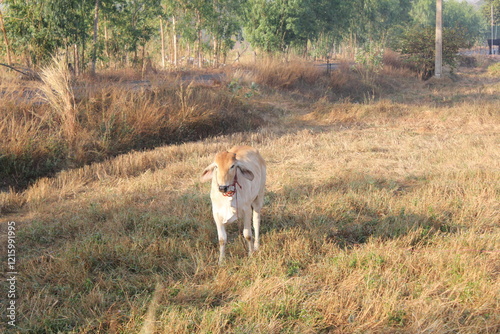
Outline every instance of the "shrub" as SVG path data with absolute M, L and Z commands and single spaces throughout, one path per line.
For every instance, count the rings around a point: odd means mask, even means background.
M 435 29 L 432 27 L 423 28 L 417 27 L 412 27 L 405 31 L 393 47 L 406 56 L 406 60 L 418 75 L 425 80 L 433 76 L 435 69 Z M 467 41 L 463 33 L 455 29 L 443 28 L 443 43 L 442 54 L 443 64 L 451 66 L 452 68 L 456 67 L 456 63 L 458 58 L 458 52 L 461 47 L 467 46 Z
M 317 82 L 323 71 L 309 63 L 295 60 L 287 62 L 271 57 L 272 58 L 265 58 L 257 62 L 253 66 L 248 66 L 243 69 L 252 71 L 251 80 L 259 85 L 269 87 L 275 89 L 281 89 L 290 90 L 295 89 L 303 85 L 310 86 Z

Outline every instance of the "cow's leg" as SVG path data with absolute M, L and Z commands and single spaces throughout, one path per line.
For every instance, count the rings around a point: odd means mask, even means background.
M 219 260 L 219 265 L 223 263 L 224 262 L 225 254 L 225 249 L 227 241 L 227 235 L 224 224 L 222 222 L 218 222 L 216 218 L 216 220 L 217 229 L 219 244 L 220 251 Z
M 263 191 L 262 191 L 252 204 L 253 216 L 253 225 L 255 237 L 254 238 L 254 250 L 256 251 L 258 250 L 260 245 L 259 242 L 260 231 L 261 213 L 260 213 L 263 206 L 264 200 L 264 195 Z
M 245 210 L 243 213 L 243 235 L 247 242 L 249 253 L 250 256 L 253 253 L 254 249 L 253 244 L 251 226 L 251 217 L 252 211 L 250 210 Z
M 256 211 L 253 211 L 253 221 L 254 235 L 255 233 L 254 240 L 254 251 L 257 251 L 259 248 L 259 234 L 261 217 L 260 212 Z

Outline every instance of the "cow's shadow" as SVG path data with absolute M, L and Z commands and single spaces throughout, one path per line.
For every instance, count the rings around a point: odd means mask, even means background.
M 387 239 L 400 238 L 414 231 L 420 231 L 419 238 L 415 239 L 415 243 L 430 238 L 437 233 L 454 233 L 458 227 L 452 223 L 452 215 L 448 212 L 435 212 L 431 210 L 427 214 L 415 213 L 403 206 L 395 212 L 388 204 L 376 207 L 360 199 L 359 193 L 365 188 L 388 192 L 393 196 L 401 196 L 413 190 L 416 183 L 383 179 L 376 179 L 365 176 L 361 176 L 359 180 L 351 180 L 344 182 L 340 180 L 334 180 L 317 186 L 306 184 L 284 188 L 279 191 L 267 191 L 265 198 L 265 205 L 262 211 L 262 221 L 260 230 L 261 244 L 265 244 L 270 235 L 291 230 L 300 230 L 302 234 L 322 242 L 326 241 L 334 243 L 343 248 L 348 248 L 365 243 L 372 238 Z M 241 227 L 236 223 L 228 226 L 229 242 L 235 242 L 238 248 L 245 246 L 241 236 Z M 326 207 L 310 208 L 315 198 L 332 196 L 332 192 L 337 193 L 333 197 L 340 200 Z M 300 210 L 302 203 L 307 203 L 308 207 Z M 358 196 L 351 196 L 354 191 Z M 241 242 L 237 241 L 240 237 Z

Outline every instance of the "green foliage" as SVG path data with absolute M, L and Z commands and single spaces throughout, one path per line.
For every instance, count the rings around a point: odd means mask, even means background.
M 34 64 L 38 64 L 43 61 L 50 59 L 51 55 L 57 48 L 61 46 L 61 42 L 57 37 L 60 32 L 51 12 L 47 1 L 38 0 L 29 2 L 16 0 L 5 0 L 4 3 L 7 7 L 4 19 L 5 23 L 5 28 L 9 36 L 11 43 L 11 48 L 18 55 L 24 55 L 27 61 Z
M 304 48 L 309 40 L 316 41 L 322 32 L 329 31 L 341 26 L 340 22 L 345 6 L 339 1 L 303 0 L 288 1 L 280 0 L 269 1 L 265 0 L 250 0 L 245 13 L 244 30 L 245 36 L 253 46 L 267 52 L 285 51 L 290 47 L 295 47 Z
M 4 0 L 5 24 L 7 34 L 17 57 L 27 59 L 29 64 L 41 65 L 53 55 L 63 49 L 70 56 L 70 47 L 78 49 L 80 69 L 84 69 L 89 59 L 87 50 L 92 49 L 92 56 L 104 61 L 127 62 L 131 58 L 135 64 L 146 57 L 148 41 L 154 40 L 156 45 L 160 38 L 159 22 L 168 29 L 164 34 L 167 44 L 171 43 L 174 35 L 178 38 L 178 46 L 191 53 L 187 57 L 208 58 L 207 54 L 211 54 L 214 64 L 218 65 L 221 55 L 224 58 L 244 32 L 245 39 L 251 43 L 252 47 L 268 53 L 288 51 L 292 49 L 303 54 L 324 57 L 329 55 L 333 45 L 346 40 L 359 46 L 373 40 L 380 41 L 383 45 L 399 36 L 403 28 L 411 25 L 428 26 L 433 25 L 435 20 L 435 0 L 355 0 L 351 1 L 331 0 L 212 0 L 119 0 L 36 0 L 28 2 L 17 0 Z M 476 8 L 464 1 L 450 0 L 444 3 L 444 26 L 462 32 L 470 45 L 480 38 L 485 26 L 484 19 Z M 98 13 L 98 41 L 93 43 L 94 17 Z M 483 7 L 484 14 L 488 19 L 489 4 L 498 5 L 498 0 L 488 0 Z M 155 53 L 160 48 L 154 47 Z M 143 51 L 142 58 L 138 51 Z
M 443 15 L 444 26 L 461 32 L 466 41 L 466 47 L 471 47 L 477 41 L 484 43 L 482 31 L 488 26 L 479 11 L 478 11 L 470 4 L 463 1 L 452 0 L 444 2 Z
M 467 46 L 471 46 L 477 40 L 482 37 L 482 32 L 486 26 L 485 22 L 479 11 L 474 8 L 474 6 L 464 1 L 453 0 L 443 1 L 443 27 L 453 29 L 460 31 L 463 36 L 469 42 Z M 418 0 L 413 3 L 410 11 L 410 15 L 414 24 L 418 26 L 427 27 L 435 26 L 436 14 L 436 0 Z
M 373 42 L 369 43 L 363 48 L 358 49 L 355 56 L 356 63 L 360 64 L 367 70 L 371 72 L 375 72 L 376 73 L 382 69 L 383 65 L 383 58 L 384 50 L 381 44 L 376 43 Z
M 398 26 L 403 25 L 410 20 L 408 13 L 410 5 L 410 1 L 404 0 L 356 0 L 352 2 L 348 12 L 349 22 L 349 33 L 354 34 L 360 43 L 364 43 L 371 40 L 378 40 L 384 42 L 391 35 L 393 30 L 398 28 Z
M 435 24 L 436 16 L 436 0 L 415 0 L 412 4 L 409 14 L 412 20 L 415 25 L 426 26 L 430 26 Z
M 418 73 L 421 78 L 426 79 L 430 78 L 434 74 L 435 68 L 435 29 L 431 27 L 426 28 L 412 27 L 405 31 L 398 42 L 392 46 L 406 56 L 406 60 L 411 66 Z M 448 65 L 454 68 L 458 59 L 458 52 L 461 47 L 467 46 L 467 39 L 464 34 L 464 32 L 445 28 L 443 31 L 443 64 Z
M 484 18 L 489 22 L 490 22 L 491 18 L 491 8 L 493 5 L 493 10 L 494 22 L 498 25 L 500 22 L 500 0 L 486 0 L 482 2 L 482 4 L 481 11 Z
M 374 82 L 377 75 L 383 67 L 383 60 L 384 50 L 383 46 L 379 43 L 369 42 L 362 48 L 357 49 L 355 55 L 355 60 L 358 66 L 355 67 L 359 72 L 361 76 L 364 83 L 372 86 Z
M 144 45 L 147 41 L 151 39 L 156 27 L 154 23 L 153 19 L 157 17 L 161 12 L 160 0 L 152 0 L 140 1 L 126 0 L 128 1 L 103 3 L 103 9 L 109 21 L 110 25 L 114 27 L 115 34 L 111 42 L 114 46 L 116 51 L 123 50 L 134 52 L 138 50 L 139 45 Z

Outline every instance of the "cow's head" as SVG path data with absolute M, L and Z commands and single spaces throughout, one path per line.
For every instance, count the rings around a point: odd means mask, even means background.
M 243 165 L 240 161 L 236 159 L 236 154 L 231 152 L 221 152 L 216 155 L 213 163 L 208 166 L 204 171 L 201 178 L 202 181 L 207 181 L 214 178 L 218 187 L 218 189 L 221 193 L 226 194 L 235 191 L 235 185 L 237 181 L 237 173 L 240 172 L 242 176 L 252 181 L 255 175 Z

